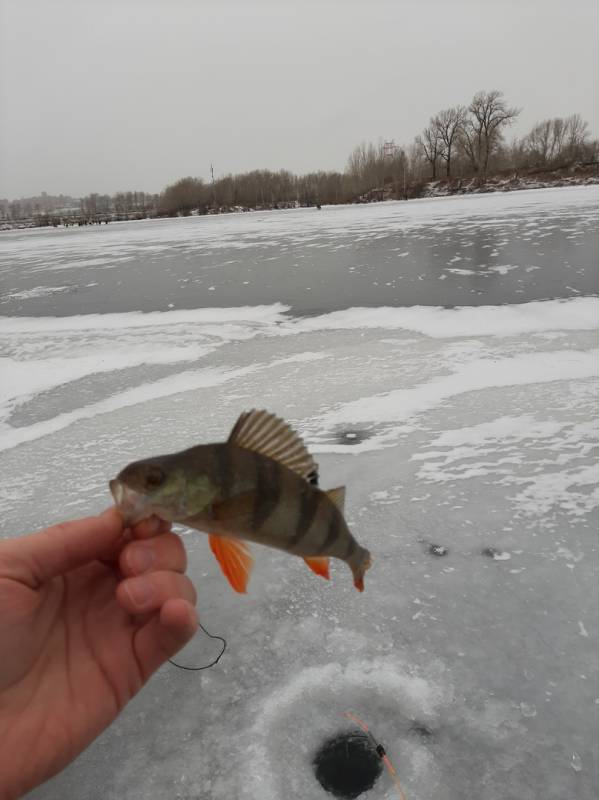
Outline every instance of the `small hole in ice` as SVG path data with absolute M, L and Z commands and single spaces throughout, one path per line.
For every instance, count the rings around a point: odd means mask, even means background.
M 434 544 L 430 544 L 428 549 L 430 554 L 438 556 L 444 556 L 448 554 L 448 549 L 446 546 Z
M 426 725 L 426 724 L 415 721 L 410 728 L 410 732 L 415 735 L 423 739 L 428 739 L 433 736 L 433 730 Z
M 510 560 L 511 557 L 509 553 L 499 550 L 492 546 L 484 548 L 481 552 L 482 555 L 492 558 L 495 560 Z
M 340 733 L 324 742 L 316 754 L 313 763 L 316 777 L 323 788 L 335 797 L 351 800 L 372 788 L 382 772 L 381 761 L 368 735 L 358 732 Z
M 361 429 L 345 430 L 337 430 L 335 434 L 335 438 L 338 443 L 354 445 L 358 444 L 371 436 L 369 432 Z

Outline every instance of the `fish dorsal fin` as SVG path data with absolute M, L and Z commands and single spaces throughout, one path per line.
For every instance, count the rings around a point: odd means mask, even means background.
M 307 450 L 300 437 L 280 418 L 263 410 L 253 410 L 241 414 L 234 427 L 228 439 L 229 443 L 258 453 L 274 460 L 291 470 L 313 484 L 317 484 L 317 465 Z
M 345 496 L 346 490 L 345 486 L 335 487 L 337 488 L 330 489 L 325 492 L 328 497 L 334 504 L 343 515 L 344 510 Z

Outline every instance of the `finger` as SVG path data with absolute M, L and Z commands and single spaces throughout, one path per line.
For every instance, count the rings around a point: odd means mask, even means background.
M 193 606 L 185 600 L 172 598 L 164 603 L 159 614 L 154 615 L 135 635 L 134 644 L 136 655 L 142 671 L 142 678 L 145 682 L 151 674 L 189 642 L 197 630 L 198 625 L 197 614 Z
M 35 588 L 44 582 L 94 560 L 107 557 L 122 536 L 123 532 L 123 520 L 116 508 L 112 507 L 100 515 L 61 523 L 31 535 L 23 536 L 6 543 L 6 547 L 11 556 L 10 576 Z
M 182 598 L 195 605 L 197 597 L 193 584 L 188 577 L 175 572 L 165 571 L 149 572 L 139 577 L 128 578 L 121 582 L 117 588 L 116 595 L 118 602 L 125 611 L 133 615 L 137 615 L 155 611 L 161 608 L 166 601 L 172 598 Z
M 146 539 L 161 535 L 170 531 L 171 527 L 170 521 L 163 520 L 158 517 L 153 515 L 132 526 L 131 531 L 133 539 Z
M 131 541 L 131 534 L 130 529 L 126 528 L 123 533 L 107 550 L 105 554 L 98 558 L 104 565 L 118 569 L 118 563 L 120 555 L 125 546 Z
M 172 533 L 166 533 L 149 540 L 131 542 L 124 548 L 120 555 L 119 564 L 123 576 L 128 577 L 154 571 L 161 571 L 166 570 L 181 573 L 185 571 L 187 563 L 186 552 L 180 537 Z

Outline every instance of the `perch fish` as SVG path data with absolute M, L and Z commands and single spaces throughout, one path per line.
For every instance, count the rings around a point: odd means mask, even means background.
M 208 533 L 211 548 L 231 586 L 238 592 L 245 592 L 253 562 L 247 542 L 258 543 L 302 557 L 314 572 L 329 579 L 329 558 L 337 558 L 348 564 L 353 574 L 354 584 L 359 591 L 364 590 L 364 574 L 371 564 L 370 553 L 358 543 L 349 530 L 343 515 L 345 486 L 322 492 L 318 487 L 317 466 L 298 435 L 281 419 L 264 411 L 253 410 L 240 416 L 226 442 L 194 446 L 181 452 L 150 458 L 130 463 L 110 483 L 110 491 L 128 526 L 152 515 Z

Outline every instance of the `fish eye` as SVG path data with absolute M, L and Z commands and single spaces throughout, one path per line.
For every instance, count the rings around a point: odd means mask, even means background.
M 156 466 L 150 468 L 146 476 L 145 480 L 146 486 L 152 488 L 156 488 L 160 486 L 164 483 L 165 478 L 165 474 L 161 468 Z

